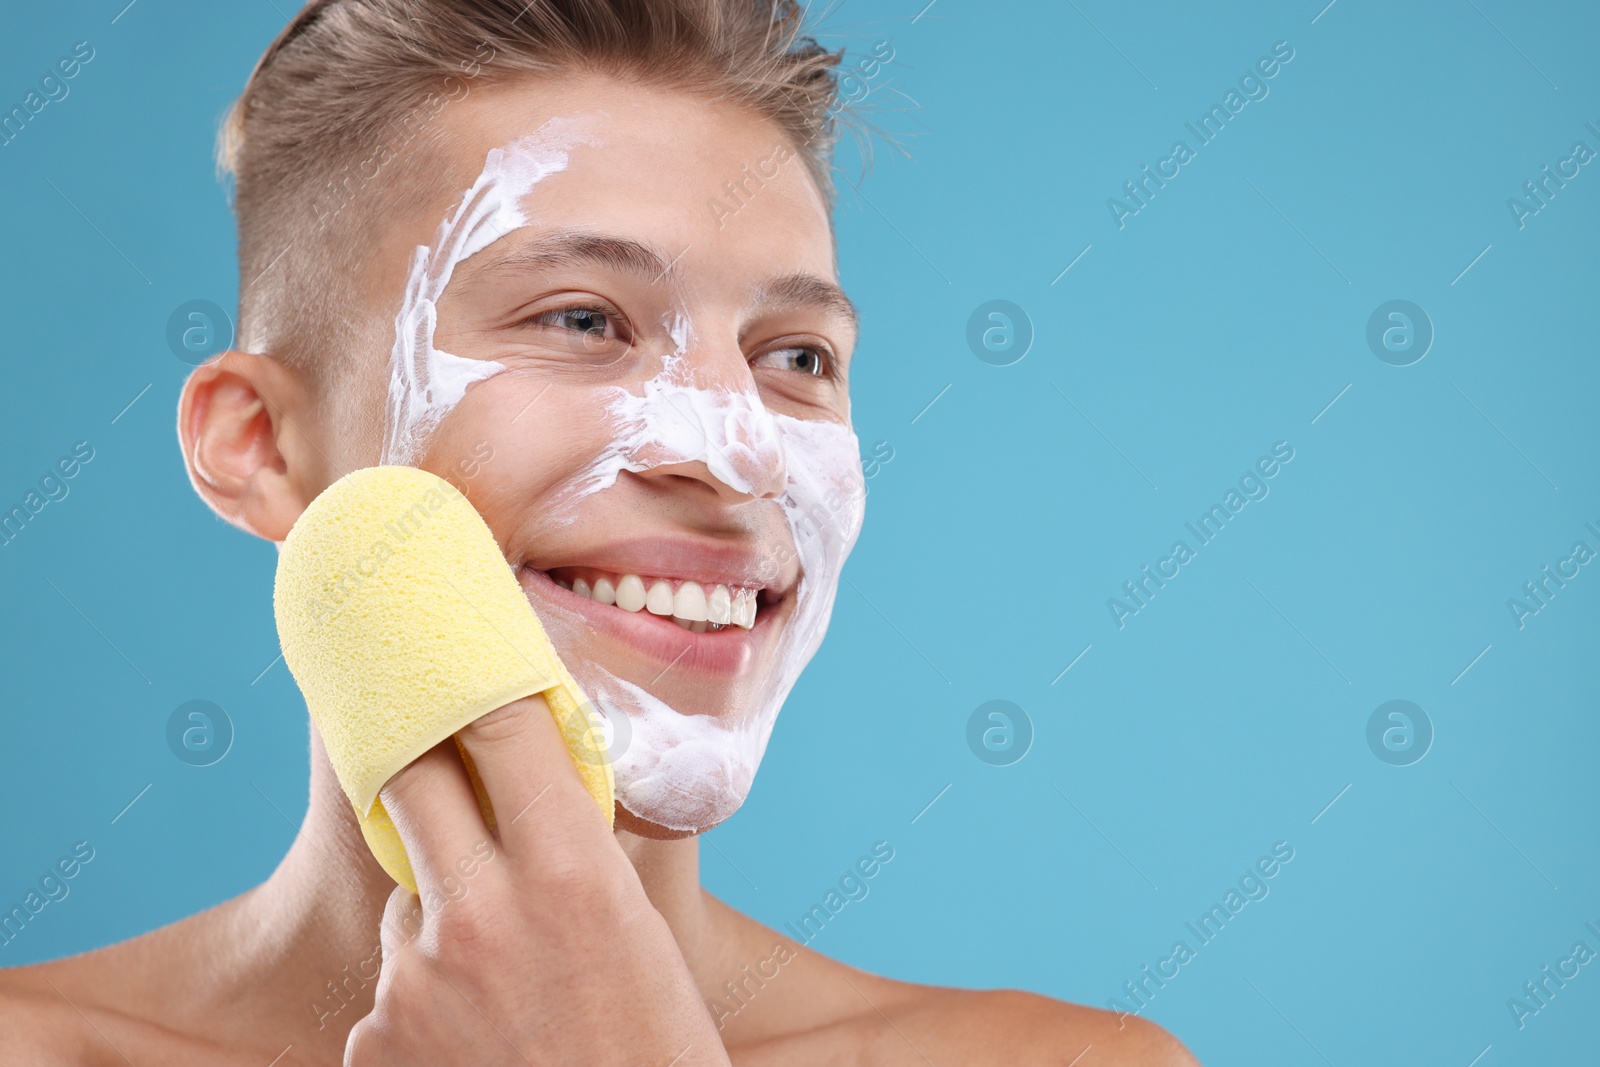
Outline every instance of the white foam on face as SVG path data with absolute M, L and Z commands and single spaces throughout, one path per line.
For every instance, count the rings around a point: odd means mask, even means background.
M 847 423 L 798 419 L 768 411 L 750 382 L 740 389 L 698 387 L 687 355 L 695 340 L 689 319 L 677 313 L 664 323 L 675 349 L 638 392 L 615 386 L 597 389 L 596 404 L 605 410 L 611 430 L 609 443 L 551 504 L 552 511 L 571 522 L 575 504 L 614 485 L 621 473 L 700 461 L 717 481 L 742 494 L 775 497 L 787 520 L 792 542 L 775 550 L 797 556 L 800 574 L 792 615 L 778 637 L 770 672 L 754 682 L 747 704 L 736 717 L 672 708 L 653 693 L 570 651 L 582 647 L 590 626 L 578 613 L 550 607 L 542 617 L 575 680 L 611 723 L 610 734 L 627 740 L 614 755 L 617 797 L 633 815 L 673 830 L 698 831 L 717 825 L 741 805 L 748 792 L 782 704 L 824 637 L 844 563 L 862 525 L 865 491 L 857 438 Z M 382 463 L 415 464 L 431 435 L 472 385 L 506 369 L 501 363 L 456 357 L 433 346 L 438 305 L 458 263 L 528 223 L 520 203 L 539 182 L 565 168 L 573 145 L 598 143 L 584 135 L 579 120 L 556 119 L 521 141 L 489 153 L 483 172 L 439 230 L 434 246 L 417 248 L 396 323 Z M 774 576 L 792 561 L 773 560 Z
M 499 362 L 462 358 L 434 347 L 438 304 L 458 264 L 528 222 L 520 202 L 540 181 L 566 168 L 570 148 L 579 143 L 596 143 L 584 135 L 581 119 L 553 119 L 529 136 L 489 152 L 482 173 L 464 195 L 458 209 L 442 222 L 433 245 L 416 247 L 402 302 L 395 322 L 382 464 L 414 464 L 432 431 L 461 400 L 470 385 L 507 369 Z
M 704 830 L 728 818 L 744 801 L 783 703 L 826 632 L 845 559 L 854 544 L 863 519 L 864 491 L 857 440 L 848 425 L 776 415 L 772 417 L 783 443 L 788 476 L 781 503 L 799 558 L 801 573 L 794 612 L 780 635 L 770 674 L 762 680 L 740 719 L 732 721 L 708 714 L 682 714 L 642 688 L 619 679 L 596 679 L 589 695 L 616 727 L 617 716 L 626 716 L 632 739 L 615 763 L 618 797 L 631 812 L 675 830 Z
M 756 396 L 743 391 L 709 390 L 695 386 L 686 356 L 695 336 L 686 317 L 676 313 L 663 323 L 675 345 L 658 374 L 644 383 L 640 395 L 619 386 L 603 390 L 602 399 L 611 424 L 612 440 L 584 474 L 573 481 L 551 507 L 570 518 L 573 503 L 613 484 L 622 471 L 639 473 L 670 463 L 703 462 L 714 478 L 737 491 L 761 496 L 784 485 L 784 454 L 778 424 Z
M 839 422 L 804 420 L 769 412 L 754 391 L 704 390 L 689 383 L 685 350 L 692 334 L 673 331 L 678 348 L 639 395 L 618 387 L 609 391 L 613 441 L 561 499 L 568 513 L 583 497 L 609 488 L 623 471 L 641 472 L 660 466 L 699 461 L 724 485 L 755 497 L 774 492 L 788 522 L 793 553 L 798 557 L 800 577 L 793 613 L 778 637 L 769 674 L 758 680 L 741 715 L 732 719 L 671 706 L 649 691 L 590 662 L 568 662 L 569 669 L 609 723 L 608 735 L 617 739 L 614 767 L 618 800 L 633 814 L 674 830 L 705 830 L 728 818 L 744 801 L 782 705 L 825 635 L 843 566 L 862 525 L 865 492 L 857 439 L 850 427 Z M 561 618 L 545 620 L 565 637 L 578 641 L 589 626 L 578 613 L 561 611 Z M 773 560 L 774 578 L 790 560 Z

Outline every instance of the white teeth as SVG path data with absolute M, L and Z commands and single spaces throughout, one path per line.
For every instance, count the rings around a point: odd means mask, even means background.
M 684 581 L 673 598 L 672 613 L 678 619 L 693 622 L 703 622 L 708 620 L 707 601 L 702 585 L 693 581 Z
M 728 587 L 722 584 L 714 585 L 707 599 L 707 620 L 712 623 L 725 625 L 732 622 L 732 600 Z
M 669 616 L 673 614 L 674 606 L 674 596 L 670 583 L 658 579 L 649 589 L 644 607 L 651 613 L 658 615 Z
M 756 615 L 755 594 L 753 590 L 747 589 L 739 589 L 734 598 L 732 608 L 732 619 L 733 623 L 747 630 L 753 627 Z
M 623 610 L 636 613 L 646 606 L 647 596 L 642 580 L 636 575 L 629 574 L 622 577 L 615 589 L 616 605 Z
M 670 580 L 652 579 L 648 587 L 639 575 L 625 574 L 616 580 L 603 576 L 595 578 L 592 584 L 585 578 L 555 579 L 563 587 L 605 605 L 613 605 L 631 613 L 647 610 L 653 615 L 670 617 L 683 628 L 696 633 L 717 632 L 733 624 L 747 630 L 755 625 L 757 611 L 755 590 L 716 584 L 707 586 L 695 581 L 684 580 L 675 591 Z

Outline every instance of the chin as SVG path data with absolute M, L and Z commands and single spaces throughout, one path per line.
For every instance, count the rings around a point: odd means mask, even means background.
M 721 822 L 699 829 L 679 830 L 666 827 L 634 815 L 618 801 L 615 806 L 615 830 L 624 831 L 638 837 L 663 841 L 684 839 L 696 836 L 711 829 Z

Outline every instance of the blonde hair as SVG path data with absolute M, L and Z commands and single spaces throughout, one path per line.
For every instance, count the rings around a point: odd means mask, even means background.
M 801 8 L 790 0 L 311 0 L 263 54 L 224 123 L 218 146 L 219 166 L 231 179 L 239 236 L 239 344 L 252 351 L 270 351 L 291 365 L 314 370 L 333 362 L 318 355 L 355 344 L 360 329 L 339 309 L 357 307 L 351 285 L 372 224 L 389 213 L 414 209 L 428 198 L 430 173 L 407 165 L 442 138 L 436 116 L 453 101 L 477 89 L 538 75 L 593 71 L 731 104 L 772 122 L 790 139 L 825 199 L 833 200 L 830 159 L 836 138 L 837 55 L 803 33 Z

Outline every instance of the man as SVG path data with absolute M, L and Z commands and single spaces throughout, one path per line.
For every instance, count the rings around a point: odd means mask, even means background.
M 441 745 L 399 773 L 381 793 L 417 871 L 419 895 L 395 887 L 369 854 L 314 728 L 311 802 L 298 839 L 268 882 L 211 910 L 118 946 L 0 976 L 4 1063 L 293 1064 L 1193 1064 L 1176 1041 L 1152 1025 L 1027 994 L 933 988 L 873 977 L 813 953 L 723 905 L 699 888 L 696 839 L 742 802 L 781 701 L 820 640 L 864 498 L 847 397 L 856 313 L 839 289 L 828 207 L 836 58 L 798 35 L 799 9 L 787 0 L 335 0 L 310 5 L 264 55 L 229 123 L 224 150 L 236 180 L 241 256 L 240 346 L 197 369 L 183 391 L 178 431 L 194 487 L 218 514 L 249 533 L 280 543 L 309 502 L 345 472 L 379 463 L 410 463 L 452 480 L 484 516 L 570 670 L 604 712 L 613 733 L 618 802 L 613 832 L 582 787 L 542 697 L 517 701 L 459 733 L 501 821 L 489 830 L 454 744 Z

